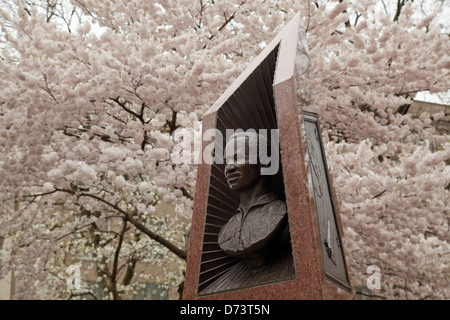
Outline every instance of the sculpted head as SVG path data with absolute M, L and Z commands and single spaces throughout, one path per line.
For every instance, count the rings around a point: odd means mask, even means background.
M 229 140 L 225 148 L 225 174 L 226 180 L 231 189 L 238 192 L 248 189 L 255 185 L 261 179 L 261 163 L 259 157 L 259 145 L 262 144 L 267 145 L 265 137 L 254 132 L 239 132 L 230 136 Z

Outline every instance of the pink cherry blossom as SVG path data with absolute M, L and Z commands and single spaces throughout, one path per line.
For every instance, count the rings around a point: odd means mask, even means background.
M 196 165 L 176 162 L 171 158 L 177 147 L 176 132 L 192 132 L 206 111 L 298 10 L 303 15 L 311 61 L 309 78 L 305 82 L 311 106 L 319 115 L 344 229 L 343 241 L 354 286 L 366 286 L 368 265 L 378 265 L 382 275 L 382 289 L 372 294 L 391 299 L 450 299 L 450 237 L 449 230 L 450 136 L 435 133 L 433 123 L 446 115 L 441 112 L 414 117 L 404 111 L 419 91 L 441 92 L 450 89 L 448 52 L 450 48 L 438 2 L 407 2 L 366 0 L 274 1 L 124 1 L 58 0 L 52 10 L 46 10 L 48 1 L 17 1 L 6 4 L 0 11 L 0 236 L 6 239 L 1 255 L 1 276 L 13 270 L 18 280 L 17 298 L 42 299 L 87 298 L 67 290 L 67 266 L 90 261 L 89 267 L 105 290 L 105 298 L 118 299 L 131 298 L 141 276 L 168 283 L 176 298 L 176 288 L 182 282 L 186 256 L 185 237 L 189 230 L 195 191 Z M 162 254 L 169 263 L 161 263 L 162 275 L 141 274 L 135 263 L 145 263 Z M 161 219 L 157 209 L 169 204 L 174 213 Z

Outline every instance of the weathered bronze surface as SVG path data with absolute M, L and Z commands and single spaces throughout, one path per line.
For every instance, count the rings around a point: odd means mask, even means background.
M 252 203 L 246 211 L 241 204 L 234 216 L 223 226 L 219 234 L 218 242 L 220 247 L 227 255 L 237 257 L 248 258 L 255 254 L 257 254 L 268 245 L 277 234 L 286 221 L 287 216 L 286 205 L 272 193 L 268 193 L 262 195 L 256 199 L 252 199 Z
M 304 112 L 303 115 L 305 126 L 307 146 L 308 150 L 315 204 L 319 225 L 319 230 L 321 241 L 325 274 L 328 280 L 350 292 L 350 286 L 343 251 L 341 245 L 341 237 L 337 226 L 334 205 L 331 194 L 322 141 L 319 132 L 319 128 L 316 114 Z
M 231 190 L 236 191 L 240 199 L 239 207 L 233 217 L 221 228 L 218 238 L 218 243 L 221 249 L 229 256 L 243 258 L 217 281 L 205 289 L 203 293 L 212 293 L 220 291 L 243 288 L 260 284 L 284 280 L 293 276 L 294 270 L 287 226 L 287 211 L 286 204 L 270 191 L 266 177 L 260 174 L 261 164 L 248 164 L 248 140 L 243 136 L 237 135 L 236 140 L 245 139 L 246 153 L 246 162 L 241 164 L 226 162 L 224 174 Z M 234 136 L 232 136 L 229 143 L 234 143 Z
M 282 171 L 282 163 L 276 174 L 271 176 L 260 176 L 260 164 L 248 164 L 240 167 L 228 165 L 224 164 L 212 163 L 211 172 L 199 278 L 199 295 L 205 295 L 291 279 L 295 276 L 290 239 Z M 218 112 L 216 127 L 222 134 L 223 144 L 227 144 L 226 129 L 241 129 L 245 132 L 249 129 L 267 129 L 270 135 L 270 129 L 278 129 L 273 94 L 273 82 L 278 48 L 277 46 L 223 105 Z
M 261 164 L 259 160 L 254 164 L 250 164 L 250 141 L 257 145 L 259 139 L 264 138 L 256 133 L 242 133 L 231 136 L 226 149 L 231 153 L 226 155 L 225 174 L 226 180 L 231 190 L 236 191 L 240 199 L 239 207 L 234 215 L 221 229 L 218 239 L 219 246 L 229 256 L 244 258 L 252 258 L 256 255 L 260 255 L 261 251 L 271 243 L 281 232 L 287 218 L 287 211 L 285 203 L 279 199 L 269 188 L 266 176 L 261 175 Z M 237 156 L 241 151 L 245 158 L 242 163 L 238 163 Z M 259 154 L 259 148 L 252 149 Z M 230 149 L 230 145 L 238 147 Z M 251 141 L 248 136 L 254 137 Z

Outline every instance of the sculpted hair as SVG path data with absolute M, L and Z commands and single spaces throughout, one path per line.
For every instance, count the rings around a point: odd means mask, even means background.
M 270 146 L 267 138 L 265 135 L 259 134 L 254 131 L 249 130 L 245 132 L 243 131 L 239 131 L 232 134 L 227 141 L 227 145 L 235 139 L 240 138 L 245 138 L 248 144 L 248 148 L 249 152 L 255 149 L 257 162 L 260 163 L 261 152 L 260 150 L 261 146 L 265 148 L 264 155 L 267 155 L 267 150 L 270 150 Z

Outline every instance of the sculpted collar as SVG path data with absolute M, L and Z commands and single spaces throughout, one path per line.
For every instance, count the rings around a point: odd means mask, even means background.
M 244 215 L 244 216 L 249 212 L 252 207 L 263 205 L 271 202 L 278 199 L 278 197 L 273 193 L 267 193 L 257 198 L 255 202 L 251 203 L 247 210 L 247 212 L 242 205 L 239 206 L 238 211 L 240 211 L 245 214 Z
M 237 210 L 236 213 L 221 229 L 218 236 L 218 243 L 220 247 L 226 254 L 230 256 L 243 258 L 248 257 L 259 252 L 278 235 L 281 227 L 285 220 L 286 214 L 286 205 L 273 193 L 269 193 L 263 195 L 251 204 L 246 212 L 241 205 Z

